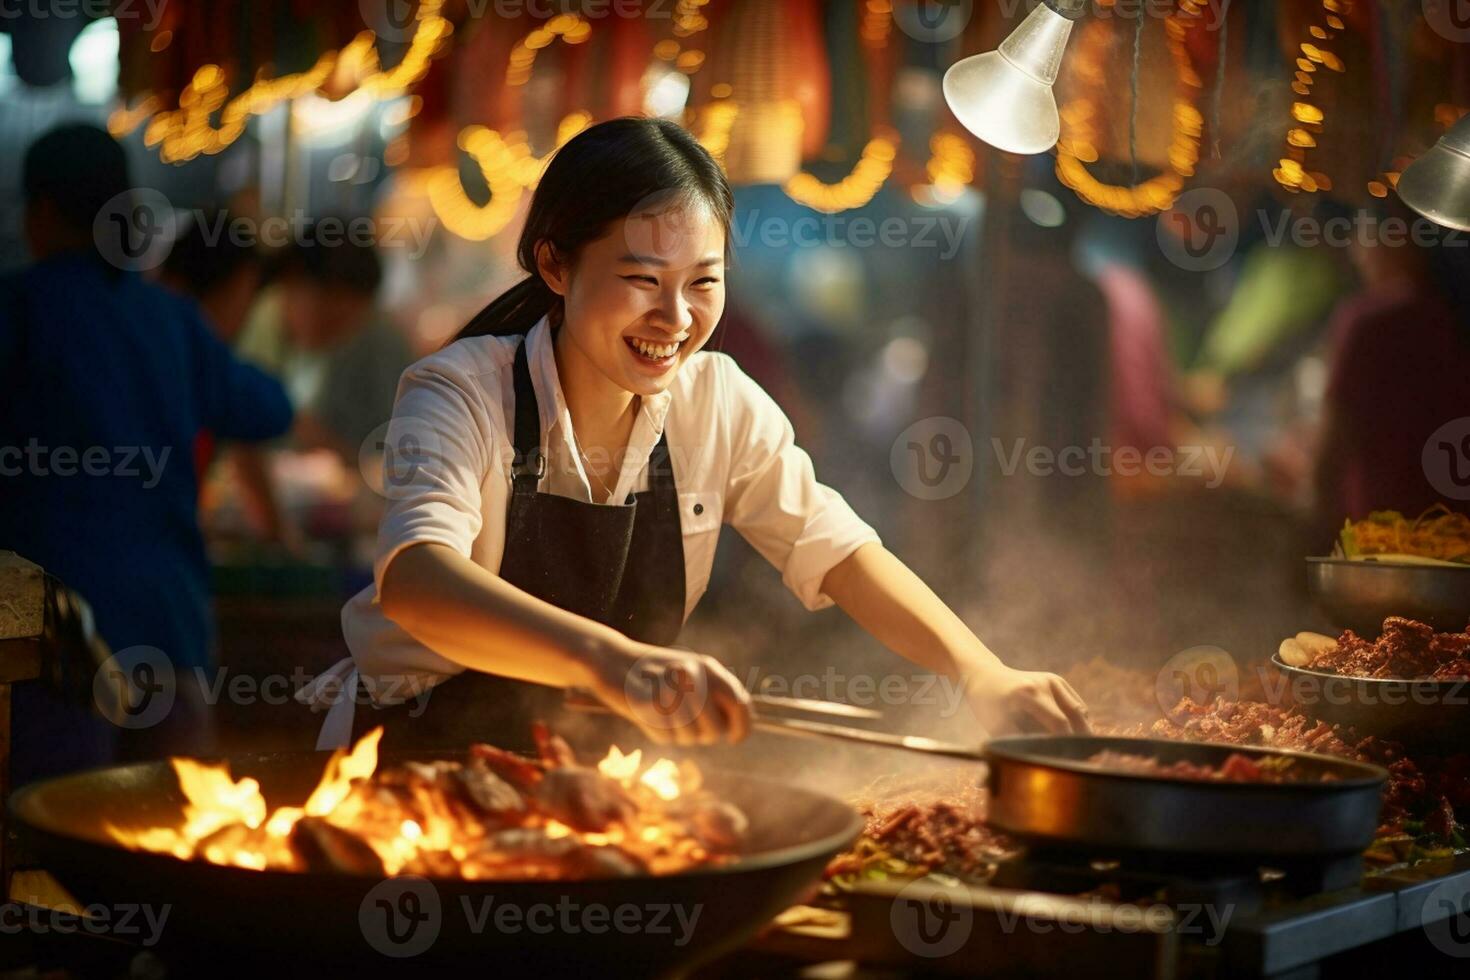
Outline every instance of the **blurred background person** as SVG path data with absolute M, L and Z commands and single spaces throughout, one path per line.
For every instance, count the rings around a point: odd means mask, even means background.
M 228 211 L 191 212 L 180 227 L 158 274 L 158 282 L 193 299 L 219 338 L 229 344 L 235 343 L 247 322 L 247 316 L 263 283 L 263 260 L 256 248 L 231 232 L 231 217 Z
M 413 358 L 408 343 L 390 322 L 381 316 L 376 301 L 383 271 L 375 247 L 350 235 L 335 235 L 327 245 L 322 232 L 326 222 L 340 223 L 336 218 L 328 218 L 304 224 L 299 237 L 274 259 L 270 284 L 251 314 L 237 345 L 240 355 L 282 379 L 298 415 L 291 437 L 296 449 L 329 449 L 356 470 L 359 450 L 371 434 L 391 418 L 399 375 Z
M 198 432 L 207 429 L 224 439 L 265 439 L 288 429 L 291 408 L 279 383 L 237 360 L 206 324 L 195 305 L 103 258 L 117 253 L 94 237 L 94 218 L 132 190 L 125 152 L 104 130 L 81 123 L 50 130 L 29 148 L 24 161 L 25 235 L 33 263 L 3 283 L 0 315 L 0 446 L 28 448 L 24 463 L 8 465 L 0 477 L 0 545 L 36 562 L 90 601 L 99 631 L 126 666 L 139 646 L 162 651 L 177 687 L 174 707 L 159 726 L 128 732 L 120 747 L 125 755 L 207 750 L 209 723 L 193 669 L 211 666 L 214 643 L 207 558 L 197 518 L 198 479 L 190 459 Z M 59 703 L 39 685 L 19 685 L 14 692 L 16 780 L 103 762 L 114 750 L 113 731 L 88 711 Z
M 1411 518 L 1445 497 L 1431 482 L 1425 466 L 1426 443 L 1441 425 L 1467 416 L 1467 392 L 1470 388 L 1470 266 L 1464 241 L 1437 229 L 1396 201 L 1381 203 L 1371 214 L 1379 234 L 1354 234 L 1348 253 L 1361 280 L 1360 288 L 1338 306 L 1331 320 L 1329 373 L 1316 466 L 1317 509 L 1314 536 L 1327 549 L 1345 520 L 1365 518 L 1371 510 L 1398 510 Z M 1421 235 L 1391 236 L 1388 221 L 1421 231 Z M 1421 244 L 1424 229 L 1434 232 L 1433 245 Z M 1446 500 L 1448 505 L 1464 510 L 1464 501 Z
M 1146 452 L 1156 447 L 1173 447 L 1178 436 L 1180 400 L 1174 366 L 1169 353 L 1167 315 L 1148 273 L 1144 241 L 1136 225 L 1116 218 L 1094 215 L 1076 244 L 1080 263 L 1096 287 L 1102 301 L 1098 308 L 1105 311 L 1109 372 L 1109 422 L 1104 435 L 1112 447 L 1130 447 Z
M 263 282 L 263 261 L 257 249 L 232 233 L 233 219 L 227 211 L 192 212 L 180 228 L 159 272 L 159 282 L 196 302 L 202 315 L 222 342 L 235 344 Z M 226 462 L 234 476 L 243 508 L 253 529 L 266 540 L 278 542 L 294 552 L 300 549 L 299 531 L 285 520 L 272 484 L 267 450 L 258 445 L 245 443 L 229 446 Z M 195 447 L 195 459 L 201 485 L 220 452 L 213 432 L 207 429 L 200 431 Z

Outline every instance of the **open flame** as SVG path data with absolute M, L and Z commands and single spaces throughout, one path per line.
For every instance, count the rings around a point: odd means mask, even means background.
M 656 760 L 639 775 L 638 770 L 642 763 L 642 750 L 636 749 L 631 753 L 625 754 L 616 746 L 612 746 L 606 756 L 598 764 L 599 771 L 604 775 L 621 783 L 629 789 L 638 784 L 647 788 L 664 801 L 676 800 L 684 791 L 687 783 L 689 790 L 699 789 L 698 771 L 691 766 L 684 769 L 668 758 Z
M 175 826 L 128 827 L 106 824 L 107 832 L 124 847 L 251 869 L 316 870 L 324 864 L 334 870 L 495 877 L 554 877 L 573 854 L 584 866 L 592 855 L 619 873 L 667 873 L 718 859 L 743 829 L 743 815 L 704 792 L 697 767 L 659 758 L 645 765 L 641 750 L 625 753 L 614 746 L 592 771 L 570 763 L 527 760 L 489 747 L 476 747 L 506 768 L 501 774 L 522 773 L 521 797 L 508 784 L 471 763 L 410 763 L 378 773 L 378 748 L 383 730 L 376 728 L 348 750 L 336 750 L 304 804 L 269 807 L 256 779 L 233 779 L 227 765 L 180 758 L 170 760 L 187 802 Z M 623 810 L 599 829 L 573 827 L 577 820 L 558 811 L 535 786 L 559 767 L 590 778 L 594 791 L 613 792 Z M 509 793 L 506 813 L 475 810 L 461 786 L 478 777 Z M 527 850 L 520 865 L 506 848 Z

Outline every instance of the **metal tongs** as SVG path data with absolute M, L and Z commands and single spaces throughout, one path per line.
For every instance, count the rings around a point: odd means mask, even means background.
M 967 761 L 984 761 L 981 747 L 963 745 L 922 736 L 898 735 L 791 716 L 784 711 L 795 710 L 832 717 L 881 718 L 881 713 L 871 709 L 816 699 L 782 697 L 764 694 L 752 694 L 752 728 L 789 737 L 831 739 Z M 566 694 L 565 706 L 571 710 L 600 714 L 611 714 L 612 710 L 590 693 L 579 689 L 569 689 Z

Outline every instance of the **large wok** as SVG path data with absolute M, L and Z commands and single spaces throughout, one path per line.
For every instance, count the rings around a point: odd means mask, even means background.
M 220 971 L 231 965 L 264 958 L 282 970 L 305 963 L 346 965 L 359 974 L 472 965 L 481 973 L 561 975 L 577 970 L 616 975 L 659 976 L 682 971 L 740 944 L 817 881 L 827 861 L 856 838 L 862 821 L 848 805 L 806 789 L 733 773 L 706 773 L 705 784 L 745 812 L 751 823 L 743 856 L 729 865 L 670 876 L 555 882 L 395 879 L 240 869 L 127 850 L 112 843 L 102 825 L 174 825 L 184 802 L 170 765 L 163 761 L 104 768 L 36 783 L 14 793 L 9 805 L 22 831 L 30 836 L 44 866 L 84 905 L 168 907 L 159 952 Z M 271 803 L 302 801 L 320 777 L 322 757 L 308 752 L 231 757 L 233 775 L 255 777 Z M 506 931 L 497 928 L 497 909 L 512 908 Z
M 1138 738 L 1075 735 L 1071 736 L 1019 736 L 991 740 L 986 749 L 990 785 L 989 823 L 1027 842 L 1113 854 L 1119 852 L 1262 859 L 1324 857 L 1357 853 L 1373 842 L 1387 772 L 1380 767 L 1320 755 L 1254 747 Z M 1303 776 L 1331 773 L 1333 781 L 1298 781 L 1276 784 L 1206 782 L 1111 771 L 1086 761 L 1104 749 L 1150 756 L 1166 763 L 1182 760 L 1218 765 L 1231 754 L 1292 757 L 1295 770 Z

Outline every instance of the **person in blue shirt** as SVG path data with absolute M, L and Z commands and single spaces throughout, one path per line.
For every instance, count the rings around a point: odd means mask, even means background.
M 99 213 L 122 212 L 132 190 L 125 152 L 103 129 L 72 123 L 38 137 L 24 158 L 25 234 L 34 264 L 0 282 L 0 546 L 40 565 L 91 602 L 99 632 L 124 663 L 149 646 L 152 682 L 172 688 L 175 708 L 159 719 L 143 718 L 120 742 L 125 755 L 130 743 L 182 752 L 199 716 L 196 669 L 211 666 L 213 643 L 208 563 L 197 515 L 198 481 L 192 450 L 202 429 L 225 441 L 275 438 L 291 425 L 291 407 L 279 382 L 236 359 L 204 322 L 196 305 L 107 258 L 121 254 L 100 237 L 117 225 L 96 219 Z M 16 781 L 107 761 L 117 747 L 119 731 L 80 707 L 62 704 L 36 683 L 15 689 L 13 755 Z

